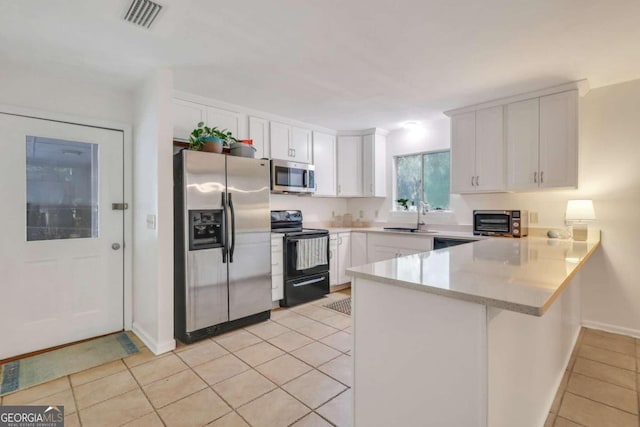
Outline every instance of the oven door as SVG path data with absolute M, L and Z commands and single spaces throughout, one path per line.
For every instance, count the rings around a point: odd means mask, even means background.
M 284 307 L 288 307 L 317 299 L 329 293 L 330 289 L 329 278 L 329 272 L 325 272 L 317 275 L 308 276 L 291 280 L 286 280 L 284 284 L 284 297 L 279 304 Z
M 272 192 L 303 192 L 305 193 L 313 191 L 314 183 L 313 171 L 309 170 L 309 165 L 276 160 L 272 160 L 271 175 L 272 181 L 271 186 Z
M 506 211 L 483 211 L 474 213 L 474 234 L 479 235 L 511 235 L 511 214 Z
M 285 276 L 285 280 L 290 280 L 296 278 L 325 272 L 329 271 L 329 234 L 309 234 L 296 236 L 286 237 L 284 241 Z

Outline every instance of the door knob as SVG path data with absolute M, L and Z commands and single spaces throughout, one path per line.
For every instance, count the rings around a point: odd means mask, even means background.
M 122 246 L 118 243 L 113 243 L 111 246 L 113 250 L 119 250 L 121 247 Z

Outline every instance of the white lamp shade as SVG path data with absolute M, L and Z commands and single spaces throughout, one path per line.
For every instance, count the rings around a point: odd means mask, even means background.
M 580 221 L 595 220 L 596 218 L 592 200 L 569 200 L 567 204 L 566 213 L 565 217 L 567 221 Z

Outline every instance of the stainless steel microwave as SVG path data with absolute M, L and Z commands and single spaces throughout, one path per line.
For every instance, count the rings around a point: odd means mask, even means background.
M 315 192 L 315 166 L 309 164 L 279 160 L 271 160 L 271 191 L 274 193 L 311 193 Z
M 474 210 L 473 215 L 473 235 L 498 236 L 523 237 L 528 235 L 528 211 L 524 210 Z

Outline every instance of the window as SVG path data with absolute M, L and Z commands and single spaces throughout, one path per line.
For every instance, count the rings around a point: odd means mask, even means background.
M 449 208 L 450 182 L 450 151 L 446 150 L 396 157 L 396 199 L 408 199 L 407 207 L 419 206 L 421 191 L 422 193 L 422 200 L 428 204 L 430 210 L 444 210 Z

